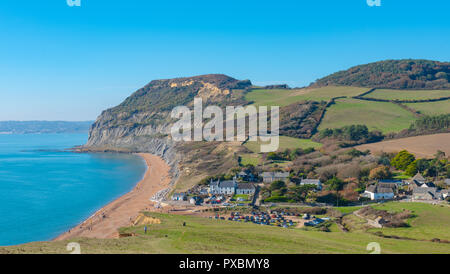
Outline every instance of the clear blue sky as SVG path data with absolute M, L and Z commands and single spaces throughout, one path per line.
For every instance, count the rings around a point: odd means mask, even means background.
M 167 0 L 82 0 L 82 7 L 68 7 L 65 0 L 2 0 L 0 6 L 0 120 L 94 120 L 104 109 L 118 104 L 130 94 L 153 79 L 180 77 L 211 73 L 223 73 L 239 79 L 250 79 L 254 84 L 286 83 L 292 86 L 303 86 L 330 73 L 359 64 L 386 59 L 421 58 L 445 61 L 450 61 L 450 0 L 382 0 L 382 7 L 369 7 L 364 0 L 276 0 L 226 0 L 193 0 L 189 1 Z

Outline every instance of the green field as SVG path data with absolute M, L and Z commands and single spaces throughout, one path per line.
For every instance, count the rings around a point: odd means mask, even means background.
M 380 231 L 385 235 L 393 235 L 401 237 L 406 237 L 421 240 L 431 240 L 436 238 L 450 241 L 450 206 L 439 206 L 422 203 L 387 203 L 384 204 L 373 206 L 376 209 L 386 210 L 390 212 L 400 212 L 404 209 L 406 209 L 418 216 L 407 221 L 410 227 L 404 228 L 394 228 L 372 229 L 369 231 Z
M 409 127 L 412 122 L 416 119 L 412 113 L 390 102 L 375 102 L 353 99 L 346 98 L 337 100 L 336 103 L 328 108 L 322 122 L 319 127 L 319 131 L 328 128 L 337 128 L 349 125 L 362 124 L 367 126 L 371 130 L 378 130 L 384 133 L 400 131 Z
M 279 147 L 279 151 L 283 151 L 283 150 L 287 149 L 304 148 L 302 149 L 311 148 L 319 148 L 323 145 L 322 144 L 314 142 L 308 139 L 301 139 L 284 136 L 280 136 Z M 255 153 L 260 153 L 261 144 L 265 144 L 261 141 L 255 142 L 250 141 L 245 144 L 247 148 Z
M 241 163 L 239 163 L 243 166 L 250 165 L 256 166 L 260 163 L 261 159 L 261 156 L 258 154 L 253 153 L 251 154 L 244 154 L 240 155 L 241 159 Z
M 246 100 L 254 102 L 254 106 L 285 106 L 296 102 L 308 100 L 315 101 L 328 101 L 334 97 L 345 96 L 352 97 L 368 91 L 368 88 L 346 87 L 333 87 L 328 87 L 313 89 L 309 88 L 305 89 L 256 89 L 246 94 Z
M 146 253 L 155 254 L 159 253 L 196 254 L 221 253 L 236 253 L 240 254 L 265 253 L 359 253 L 366 254 L 370 252 L 365 249 L 369 243 L 376 242 L 380 244 L 382 253 L 450 253 L 450 245 L 430 242 L 390 239 L 378 237 L 369 233 L 348 233 L 340 232 L 335 228 L 330 232 L 307 231 L 300 229 L 287 229 L 276 227 L 261 226 L 249 223 L 241 223 L 211 219 L 199 217 L 150 213 L 145 214 L 160 219 L 162 224 L 149 225 L 149 232 L 145 235 L 142 226 L 121 229 L 121 233 L 132 233 L 136 236 L 117 239 L 73 239 L 69 241 L 33 243 L 17 246 L 0 248 L 0 253 L 60 253 L 67 254 L 66 247 L 67 243 L 72 242 L 80 243 L 82 254 L 101 253 Z M 182 222 L 186 222 L 186 226 L 182 226 Z
M 364 97 L 373 98 L 391 100 L 417 100 L 432 99 L 444 97 L 450 97 L 450 90 L 396 90 L 382 89 L 378 89 Z
M 445 100 L 447 101 L 430 102 L 424 103 L 410 103 L 404 104 L 411 108 L 423 114 L 428 115 L 434 115 L 445 114 L 450 113 L 450 100 Z

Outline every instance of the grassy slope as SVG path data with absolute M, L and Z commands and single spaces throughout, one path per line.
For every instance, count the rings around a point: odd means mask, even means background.
M 365 96 L 366 97 L 381 99 L 396 100 L 394 99 L 403 100 L 426 99 L 432 99 L 450 96 L 450 90 L 400 90 L 378 89 L 373 92 Z
M 434 115 L 445 114 L 450 113 L 450 100 L 445 100 L 447 101 L 430 102 L 424 103 L 411 103 L 405 104 L 409 107 L 423 114 L 430 115 Z
M 331 98 L 339 96 L 355 96 L 369 90 L 365 88 L 349 87 L 323 87 L 325 88 L 311 89 L 310 88 L 304 89 L 295 89 L 291 90 L 287 89 L 256 89 L 246 94 L 246 100 L 254 102 L 255 106 L 267 105 L 268 106 L 285 106 L 297 102 L 306 100 L 319 101 L 329 101 Z
M 280 136 L 280 142 L 279 151 L 284 151 L 282 150 L 288 149 L 303 148 L 303 149 L 312 147 L 314 148 L 318 148 L 322 146 L 321 144 L 312 141 L 307 139 L 301 139 L 284 136 Z M 256 153 L 260 153 L 261 141 L 256 142 L 252 142 L 248 141 L 245 145 L 248 149 Z
M 220 221 L 197 217 L 147 213 L 152 216 L 160 219 L 163 223 L 150 226 L 148 235 L 143 235 L 143 227 L 123 228 L 122 232 L 137 233 L 136 237 L 103 240 L 95 239 L 74 239 L 69 242 L 80 242 L 82 253 L 239 253 L 243 254 L 250 253 L 368 253 L 365 248 L 369 242 L 379 242 L 383 253 L 450 253 L 450 245 L 427 242 L 421 242 L 404 240 L 386 239 L 365 233 L 322 232 L 306 231 L 299 229 L 287 229 L 226 221 Z M 0 248 L 0 253 L 68 253 L 65 248 L 69 241 L 57 242 L 33 243 L 14 247 Z M 183 222 L 187 223 L 186 227 L 181 226 Z
M 346 98 L 337 100 L 337 103 L 328 108 L 323 120 L 319 127 L 319 131 L 326 128 L 336 128 L 348 125 L 359 124 L 365 124 L 372 130 L 379 130 L 384 133 L 391 132 L 395 132 L 409 127 L 411 123 L 415 118 L 412 113 L 392 103 L 384 102 L 373 102 Z
M 394 228 L 372 229 L 369 231 L 382 231 L 383 234 L 388 235 L 393 235 L 410 238 L 430 240 L 434 238 L 444 239 L 450 241 L 450 207 L 446 206 L 438 206 L 422 203 L 389 203 L 373 206 L 373 208 L 385 210 L 391 212 L 400 212 L 404 209 L 410 210 L 418 217 L 407 220 L 411 227 L 405 228 Z

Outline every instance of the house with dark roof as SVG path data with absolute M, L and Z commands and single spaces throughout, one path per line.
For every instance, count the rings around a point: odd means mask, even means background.
M 242 171 L 236 174 L 237 178 L 242 179 L 240 180 L 251 182 L 255 182 L 257 181 L 257 177 L 250 172 L 249 170 L 244 170 L 246 171 Z
M 277 181 L 286 181 L 289 177 L 289 172 L 264 172 L 259 175 L 263 178 L 263 182 L 266 183 L 271 183 Z
M 245 194 L 252 195 L 255 193 L 256 189 L 254 185 L 250 183 L 239 183 L 236 181 L 236 177 L 234 177 L 233 180 L 224 181 L 220 181 L 220 179 L 216 181 L 211 180 L 210 185 L 209 193 L 212 194 L 235 195 L 233 194 Z
M 436 200 L 441 199 L 442 196 L 440 192 L 439 193 L 436 187 L 428 187 L 424 188 L 420 187 L 421 188 L 415 188 L 413 191 L 412 199 L 415 200 Z
M 322 188 L 322 184 L 320 180 L 321 179 L 303 179 L 300 181 L 300 185 L 312 185 L 316 186 L 316 189 L 321 190 Z
M 378 183 L 377 184 L 368 186 L 364 192 L 364 196 L 369 198 L 372 200 L 380 200 L 393 199 L 395 195 L 394 191 L 391 187 L 383 186 L 382 184 Z
M 255 193 L 256 189 L 254 185 L 250 183 L 238 183 L 237 186 L 236 190 L 236 194 L 241 195 L 243 194 L 252 195 Z
M 411 181 L 414 180 L 415 180 L 423 184 L 424 182 L 425 184 L 426 180 L 420 173 L 419 171 L 411 180 Z

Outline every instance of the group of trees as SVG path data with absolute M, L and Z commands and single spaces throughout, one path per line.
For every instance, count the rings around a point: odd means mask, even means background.
M 267 159 L 270 160 L 276 160 L 293 161 L 299 157 L 300 156 L 308 154 L 313 152 L 316 150 L 313 148 L 308 148 L 304 149 L 300 148 L 293 149 L 295 150 L 287 149 L 286 150 L 279 152 L 271 152 L 267 154 Z
M 319 140 L 327 138 L 335 139 L 341 141 L 346 141 L 363 143 L 374 142 L 382 140 L 384 137 L 381 132 L 377 131 L 370 131 L 366 125 L 351 125 L 349 126 L 345 126 L 341 128 L 330 129 L 330 128 L 325 129 L 319 132 L 318 136 Z

